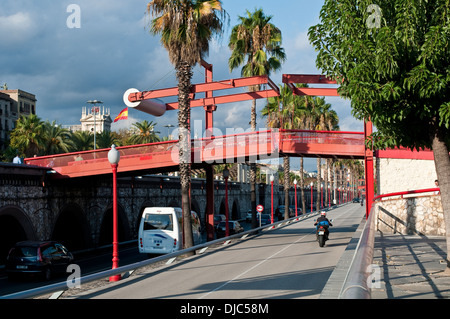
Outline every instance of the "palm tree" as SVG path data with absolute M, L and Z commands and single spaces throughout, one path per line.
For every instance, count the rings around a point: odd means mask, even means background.
M 203 59 L 209 50 L 209 42 L 213 36 L 221 34 L 226 15 L 220 0 L 153 0 L 147 4 L 147 13 L 153 17 L 151 21 L 151 33 L 155 35 L 161 35 L 161 43 L 168 50 L 170 62 L 175 66 L 179 92 L 178 96 L 179 108 L 178 114 L 179 136 L 179 162 L 184 232 L 185 247 L 192 247 L 193 239 L 190 214 L 190 204 L 189 195 L 191 180 L 190 172 L 191 168 L 190 161 L 190 101 L 192 68 Z
M 110 148 L 112 144 L 117 145 L 119 145 L 119 138 L 117 133 L 106 130 L 98 134 L 96 138 L 97 146 L 99 149 L 103 149 Z
M 158 142 L 160 141 L 159 137 L 155 134 L 158 133 L 154 131 L 154 129 L 157 124 L 158 123 L 153 123 L 152 121 L 148 122 L 147 120 L 143 120 L 145 121 L 135 123 L 133 124 L 135 133 L 129 137 L 129 144 L 135 145 L 140 144 L 144 144 Z
M 281 64 L 286 58 L 284 50 L 281 46 L 282 40 L 281 30 L 271 23 L 272 16 L 266 16 L 261 8 L 252 13 L 247 10 L 244 17 L 239 16 L 240 24 L 236 25 L 232 30 L 229 42 L 229 46 L 232 51 L 231 57 L 229 59 L 229 68 L 231 72 L 242 65 L 241 75 L 245 77 L 265 75 L 269 75 L 273 71 L 281 69 Z M 252 226 L 256 228 L 256 164 L 251 162 L 250 176 L 251 196 L 252 218 Z M 252 100 L 251 119 L 250 123 L 252 131 L 256 131 L 256 100 Z M 249 88 L 249 91 L 256 91 L 260 89 L 258 85 Z
M 69 152 L 73 145 L 72 139 L 71 138 L 72 134 L 69 130 L 64 128 L 60 125 L 57 125 L 55 121 L 51 122 L 47 121 L 44 124 L 44 141 L 45 139 L 43 153 L 46 155 L 50 155 Z
M 35 155 L 39 154 L 40 150 L 44 148 L 44 123 L 36 114 L 31 114 L 27 116 L 22 116 L 16 121 L 16 126 L 10 135 L 10 144 L 11 148 L 16 149 L 18 153 L 27 157 L 31 157 Z
M 76 152 L 92 150 L 93 149 L 94 141 L 93 134 L 88 131 L 77 131 L 72 134 L 73 148 L 72 150 Z

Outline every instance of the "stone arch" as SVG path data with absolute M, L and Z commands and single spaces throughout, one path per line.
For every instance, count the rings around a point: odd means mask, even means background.
M 103 246 L 112 244 L 113 240 L 113 208 L 110 204 L 102 216 L 102 221 L 100 229 L 99 237 L 98 242 L 98 246 Z M 130 240 L 130 233 L 128 219 L 124 210 L 122 206 L 119 203 L 118 208 L 118 238 L 119 242 Z
M 239 220 L 241 217 L 240 211 L 239 207 L 240 207 L 237 199 L 236 198 L 233 202 L 231 209 L 231 219 L 234 220 Z
M 51 239 L 58 241 L 65 245 L 70 251 L 76 251 L 86 249 L 92 247 L 91 236 L 91 232 L 88 220 L 82 208 L 77 204 L 69 203 L 60 211 L 54 225 Z
M 136 216 L 136 222 L 135 229 L 136 233 L 138 233 L 141 220 L 142 215 L 145 209 L 145 208 L 150 207 L 155 207 L 154 202 L 150 200 L 146 200 L 141 206 L 140 210 L 138 212 L 138 216 Z
M 196 212 L 199 217 L 200 218 L 204 217 L 203 216 L 198 203 L 194 198 L 192 201 L 191 199 L 191 210 Z
M 17 242 L 25 240 L 36 240 L 37 237 L 31 221 L 22 209 L 16 206 L 5 206 L 0 209 L 0 265 L 4 264 L 8 253 L 11 247 Z
M 223 199 L 220 204 L 219 213 L 219 214 L 224 215 L 226 214 L 225 205 L 225 203 Z

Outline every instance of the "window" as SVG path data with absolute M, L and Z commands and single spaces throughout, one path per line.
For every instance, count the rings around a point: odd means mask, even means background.
M 145 216 L 144 225 L 144 230 L 155 230 L 153 229 L 168 230 L 173 231 L 173 219 L 171 214 L 148 214 Z

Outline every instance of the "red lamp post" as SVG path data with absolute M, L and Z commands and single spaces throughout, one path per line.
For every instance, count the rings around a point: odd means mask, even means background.
M 274 176 L 272 175 L 270 176 L 271 188 L 271 223 L 273 224 L 274 220 L 273 222 L 273 214 L 274 210 L 273 209 L 274 207 L 273 203 L 274 205 L 273 196 L 273 192 Z
M 298 180 L 294 179 L 294 183 L 295 197 L 295 214 L 296 218 L 298 216 L 297 209 L 297 181 Z
M 225 205 L 226 223 L 226 232 L 225 236 L 228 237 L 229 235 L 229 215 L 228 196 L 228 185 L 229 171 L 228 169 L 224 169 L 223 172 L 223 176 L 225 180 Z
M 322 210 L 323 206 L 323 184 L 321 184 L 321 205 L 320 207 Z
M 312 181 L 310 185 L 311 187 L 311 208 L 310 212 L 314 211 L 313 210 L 313 183 Z
M 117 193 L 117 170 L 120 159 L 120 154 L 116 149 L 115 145 L 111 145 L 111 149 L 108 153 L 108 160 L 111 164 L 113 176 L 113 250 L 112 269 L 115 269 L 119 267 L 119 263 L 118 240 L 118 216 Z M 120 274 L 109 277 L 110 282 L 115 282 L 121 280 L 121 275 Z

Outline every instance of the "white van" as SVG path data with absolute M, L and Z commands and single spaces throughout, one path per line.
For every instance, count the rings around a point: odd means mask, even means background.
M 139 239 L 138 244 L 140 253 L 155 254 L 165 254 L 174 252 L 182 249 L 182 209 L 177 207 L 148 207 L 144 209 L 141 219 L 139 230 Z M 200 244 L 202 240 L 201 235 L 201 229 L 200 220 L 198 216 L 195 212 L 191 211 L 191 221 L 193 233 L 194 245 Z

